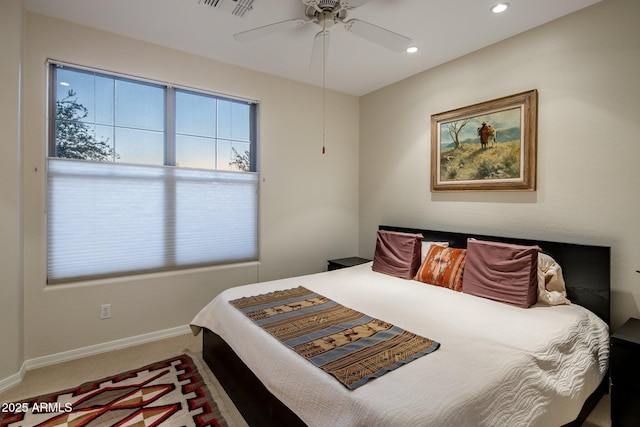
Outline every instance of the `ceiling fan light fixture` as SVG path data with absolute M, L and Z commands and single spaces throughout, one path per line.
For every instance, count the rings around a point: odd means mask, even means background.
M 411 46 L 406 49 L 407 54 L 408 53 L 415 53 L 420 49 L 416 46 Z
M 509 5 L 509 3 L 502 2 L 504 3 L 498 3 L 491 7 L 491 12 L 495 14 L 497 14 L 502 13 L 508 9 Z

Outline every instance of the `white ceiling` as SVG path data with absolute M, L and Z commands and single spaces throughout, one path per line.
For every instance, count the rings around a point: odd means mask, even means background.
M 493 15 L 489 8 L 499 0 L 372 0 L 366 4 L 349 12 L 348 19 L 356 18 L 409 37 L 420 50 L 416 54 L 396 53 L 349 33 L 339 23 L 330 29 L 331 38 L 326 70 L 326 87 L 354 95 L 362 95 L 550 21 L 595 3 L 601 0 L 507 0 L 512 6 L 502 15 Z M 314 24 L 272 35 L 251 42 L 239 43 L 232 38 L 234 33 L 277 22 L 305 16 L 301 0 L 254 0 L 253 9 L 242 17 L 233 16 L 228 7 L 234 0 L 224 0 L 223 7 L 213 8 L 198 0 L 24 0 L 27 10 L 165 46 L 251 69 L 318 86 L 322 85 L 322 68 L 309 72 L 309 61 L 314 38 L 320 27 Z

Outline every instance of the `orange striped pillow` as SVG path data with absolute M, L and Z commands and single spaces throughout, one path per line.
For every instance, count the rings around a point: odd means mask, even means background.
M 466 258 L 466 250 L 458 248 L 450 248 L 432 245 L 427 255 L 413 280 L 444 287 L 457 291 L 462 291 L 462 283 L 463 271 Z

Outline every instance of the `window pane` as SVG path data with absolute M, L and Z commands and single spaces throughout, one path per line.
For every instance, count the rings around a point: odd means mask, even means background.
M 112 78 L 96 75 L 95 78 L 95 97 L 96 101 L 95 108 L 95 121 L 97 124 L 114 125 L 114 108 L 115 80 Z
M 131 129 L 115 128 L 115 150 L 117 154 L 117 161 L 127 163 L 131 163 L 155 165 L 164 165 L 164 133 Z
M 230 139 L 242 141 L 250 141 L 250 104 L 227 100 L 218 100 L 218 138 Z
M 66 158 L 100 161 L 113 161 L 113 139 L 112 132 L 106 132 L 96 124 L 111 124 L 113 120 L 113 79 L 98 76 L 94 73 L 63 68 L 56 68 L 55 94 L 56 102 L 56 138 L 55 142 L 56 156 Z
M 176 166 L 190 168 L 211 169 L 215 169 L 215 139 L 195 137 L 190 136 L 176 135 Z
M 109 77 L 101 76 L 91 72 L 79 71 L 63 68 L 57 68 L 57 91 L 56 100 L 58 104 L 66 105 L 68 107 L 75 102 L 75 111 L 76 119 L 80 121 L 90 123 L 113 124 L 113 101 L 114 79 Z
M 176 91 L 176 132 L 179 134 L 208 137 L 215 138 L 216 120 L 216 99 L 210 96 L 206 96 L 180 91 Z
M 75 71 L 63 68 L 57 69 L 57 94 L 56 98 L 57 108 L 57 117 L 60 118 L 61 113 L 65 113 L 65 119 L 69 119 L 86 122 L 95 123 L 95 77 L 93 73 Z
M 115 152 L 114 145 L 115 138 L 114 137 L 114 128 L 111 126 L 99 125 L 94 126 L 96 141 L 100 141 L 106 145 L 110 151 L 109 161 L 114 161 L 118 158 L 118 154 Z
M 228 170 L 249 172 L 251 170 L 250 153 L 251 143 L 236 142 L 227 140 L 218 140 L 218 144 L 217 169 L 222 170 Z
M 56 156 L 62 158 L 98 161 L 113 161 L 114 157 L 113 145 L 112 128 L 107 128 L 77 121 L 56 120 Z
M 163 131 L 165 127 L 164 114 L 165 110 L 164 99 L 164 89 L 158 86 L 122 80 L 117 80 L 115 90 L 115 122 L 116 126 L 129 127 L 148 130 Z

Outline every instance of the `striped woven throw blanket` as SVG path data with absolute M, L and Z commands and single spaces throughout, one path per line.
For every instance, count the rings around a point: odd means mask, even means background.
M 235 307 L 281 342 L 318 367 L 333 376 L 348 389 L 352 390 L 401 366 L 438 349 L 439 343 L 341 305 L 301 286 L 293 289 L 278 291 L 260 295 L 241 298 L 229 302 Z

